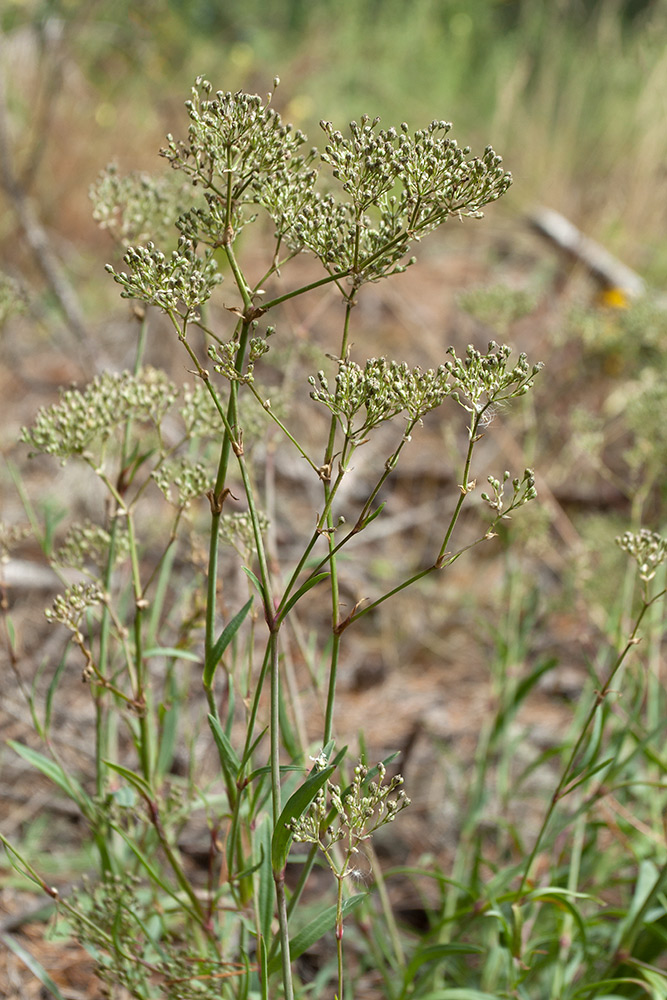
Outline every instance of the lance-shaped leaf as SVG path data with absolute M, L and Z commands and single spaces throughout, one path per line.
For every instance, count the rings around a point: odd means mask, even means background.
M 206 657 L 203 676 L 203 683 L 207 691 L 211 689 L 216 668 L 225 650 L 232 640 L 250 610 L 253 598 L 251 597 L 237 614 L 229 621 Z
M 324 934 L 333 929 L 336 923 L 337 913 L 337 905 L 332 905 L 323 911 L 298 932 L 290 942 L 290 957 L 292 962 L 316 943 Z M 343 918 L 362 903 L 366 898 L 366 893 L 360 893 L 342 902 L 342 908 Z M 280 953 L 269 962 L 269 975 L 273 974 L 279 970 L 281 965 Z
M 208 720 L 218 751 L 221 765 L 230 802 L 233 806 L 236 796 L 236 784 L 241 768 L 241 764 L 237 754 L 219 722 L 213 715 L 209 714 Z
M 300 817 L 310 805 L 320 789 L 345 757 L 348 746 L 341 748 L 329 765 L 321 766 L 328 759 L 335 745 L 332 739 L 322 750 L 315 766 L 303 784 L 288 799 L 275 826 L 272 841 L 272 864 L 274 873 L 280 873 L 285 865 L 292 838 L 292 834 L 287 825 L 292 819 Z
M 333 773 L 336 765 L 332 764 L 320 770 L 314 769 L 307 779 L 293 794 L 288 800 L 276 823 L 272 839 L 272 864 L 274 873 L 279 873 L 284 869 L 292 838 L 292 833 L 287 825 L 292 819 L 300 817 L 307 809 L 319 791 Z
M 64 770 L 59 764 L 33 749 L 13 740 L 7 740 L 8 745 L 20 756 L 46 776 L 72 799 L 76 802 L 85 815 L 92 816 L 94 812 L 93 803 L 78 781 Z
M 288 600 L 286 605 L 280 612 L 280 620 L 284 620 L 290 611 L 305 594 L 323 580 L 329 577 L 330 573 L 325 571 L 307 579 L 299 588 Z

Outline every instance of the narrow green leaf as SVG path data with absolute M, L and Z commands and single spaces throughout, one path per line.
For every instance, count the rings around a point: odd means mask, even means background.
M 306 580 L 290 598 L 285 606 L 280 613 L 280 620 L 284 620 L 296 603 L 309 591 L 319 583 L 330 576 L 330 572 L 326 571 L 318 574 Z
M 259 734 L 244 754 L 240 764 L 240 765 L 244 769 L 250 758 L 268 730 L 268 725 Z
M 645 979 L 653 991 L 653 994 L 656 1000 L 667 1000 L 667 979 L 663 973 L 657 969 L 642 968 L 642 974 Z
M 498 994 L 491 994 L 474 989 L 473 988 L 447 988 L 431 992 L 420 997 L 420 1000 L 498 1000 Z
M 61 766 L 38 751 L 12 740 L 7 740 L 8 745 L 20 756 L 46 776 L 79 805 L 83 812 L 88 814 L 92 813 L 93 803 L 77 780 L 65 772 Z
M 0 941 L 19 958 L 46 990 L 57 1000 L 66 1000 L 58 987 L 35 957 L 26 949 L 11 935 L 3 932 L 0 936 Z
M 631 954 L 641 930 L 653 922 L 649 912 L 662 892 L 667 881 L 667 866 L 662 865 L 659 869 L 651 859 L 644 859 L 640 863 L 632 900 L 625 915 L 618 925 L 613 942 L 615 951 L 622 949 Z
M 221 765 L 224 775 L 228 794 L 233 804 L 236 796 L 236 784 L 241 768 L 239 759 L 235 751 L 218 720 L 209 713 L 208 720 L 218 751 Z
M 598 763 L 579 775 L 572 783 L 567 785 L 560 797 L 563 798 L 595 774 L 606 767 L 615 760 L 614 755 Z
M 156 657 L 161 657 L 186 660 L 197 663 L 201 663 L 201 656 L 189 650 L 181 649 L 174 647 L 152 647 L 143 651 L 143 658 L 146 659 Z
M 551 657 L 542 663 L 518 684 L 514 693 L 510 704 L 496 716 L 490 738 L 491 743 L 495 740 L 501 732 L 515 716 L 522 703 L 541 677 L 550 670 L 554 669 L 559 664 L 557 658 Z
M 248 784 L 252 782 L 259 777 L 263 777 L 270 774 L 272 770 L 271 765 L 267 764 L 260 767 L 252 771 L 247 777 Z M 305 766 L 296 764 L 280 765 L 280 774 L 283 775 L 292 772 L 298 772 L 302 774 Z
M 597 760 L 603 738 L 606 715 L 604 702 L 598 706 L 594 714 L 592 727 L 583 755 L 576 765 L 576 769 L 569 780 L 573 780 L 586 772 L 589 766 Z
M 283 685 L 280 685 L 278 690 L 279 706 L 279 721 L 281 741 L 291 760 L 303 760 L 303 750 L 299 742 L 289 717 L 285 701 Z
M 575 990 L 573 996 L 589 997 L 592 996 L 597 1000 L 627 1000 L 628 993 L 606 993 L 602 994 L 598 992 L 601 988 L 607 989 L 607 987 L 627 984 L 641 986 L 645 991 L 646 987 L 644 981 L 638 978 L 626 977 L 615 977 L 588 983 L 583 983 L 580 987 Z
M 185 900 L 183 894 L 179 895 L 175 892 L 164 879 L 158 870 L 152 866 L 149 860 L 136 844 L 133 839 L 114 822 L 111 826 L 122 838 L 148 874 L 151 880 L 173 899 L 174 899 L 178 906 L 178 912 L 183 912 L 189 914 L 192 919 L 199 922 L 198 916 Z
M 161 710 L 160 731 L 158 753 L 156 764 L 156 773 L 161 777 L 167 773 L 171 767 L 174 760 L 178 731 L 178 724 L 180 716 L 181 702 L 177 688 L 172 679 L 169 685 L 168 706 Z
M 261 933 L 258 942 L 258 952 L 260 969 L 261 993 L 261 1000 L 269 1000 L 268 985 L 269 980 L 268 959 L 268 948 L 266 939 Z
M 47 691 L 45 702 L 44 730 L 45 734 L 49 733 L 51 722 L 52 709 L 53 699 L 59 683 L 62 674 L 66 666 L 67 660 L 67 648 L 63 654 L 57 666 L 52 679 L 49 684 Z
M 149 784 L 139 775 L 135 772 L 123 766 L 108 760 L 104 760 L 105 765 L 120 775 L 146 799 L 149 800 L 153 798 L 153 793 Z
M 317 916 L 296 934 L 294 938 L 290 940 L 290 959 L 293 961 L 311 947 L 326 933 L 334 928 L 336 922 L 337 908 L 333 904 Z M 366 893 L 360 893 L 342 902 L 343 919 L 366 899 Z M 273 974 L 281 968 L 281 960 L 279 952 L 269 963 L 269 975 Z
M 306 780 L 293 794 L 288 800 L 275 825 L 272 841 L 272 864 L 274 872 L 279 873 L 284 869 L 292 838 L 291 832 L 286 826 L 293 818 L 300 817 L 305 811 L 313 800 L 320 789 L 324 785 L 335 769 L 336 765 L 332 764 L 321 770 L 314 769 Z
M 455 954 L 475 954 L 484 952 L 484 948 L 476 945 L 453 942 L 419 948 L 405 969 L 404 980 L 407 986 L 411 985 L 418 970 L 425 964 L 447 958 Z
M 211 689 L 216 668 L 225 650 L 230 643 L 243 622 L 249 611 L 253 601 L 252 595 L 243 607 L 227 624 L 213 646 L 204 666 L 203 683 L 205 688 Z
M 173 538 L 165 550 L 159 562 L 159 570 L 152 597 L 148 620 L 148 626 L 146 634 L 146 647 L 154 647 L 157 642 L 157 637 L 164 614 L 165 601 L 170 588 L 170 582 L 173 577 L 173 566 L 178 548 Z
M 386 505 L 386 501 L 383 501 L 376 510 L 369 515 L 364 521 L 361 530 L 365 528 L 374 520 L 380 515 Z
M 571 915 L 579 930 L 584 948 L 587 944 L 587 938 L 586 927 L 577 906 L 573 900 L 582 899 L 593 899 L 590 895 L 586 893 L 572 891 L 559 887 L 545 887 L 531 892 L 524 897 L 526 901 L 535 901 L 550 902 L 559 907 L 566 909 Z
M 259 594 L 263 597 L 263 590 L 262 585 L 259 579 L 249 567 L 243 566 L 242 569 L 251 580 L 255 586 Z
M 259 861 L 246 867 L 238 872 L 234 872 L 233 878 L 235 882 L 241 882 L 241 880 L 246 879 L 260 869 L 264 862 L 264 857 L 262 856 Z
M 257 882 L 257 911 L 259 918 L 259 927 L 264 941 L 268 943 L 271 937 L 271 926 L 273 917 L 275 893 L 271 864 L 271 823 L 269 815 L 265 815 L 256 834 L 256 846 L 261 852 L 261 864 L 259 868 L 259 876 Z

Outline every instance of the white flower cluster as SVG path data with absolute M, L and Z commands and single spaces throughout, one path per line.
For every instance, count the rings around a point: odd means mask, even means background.
M 659 566 L 667 559 L 667 539 L 659 534 L 648 529 L 642 529 L 638 532 L 628 531 L 616 538 L 616 542 L 622 550 L 626 552 L 634 558 L 638 565 L 640 579 L 647 583 L 653 579 Z
M 348 436 L 359 440 L 381 423 L 405 412 L 413 424 L 427 412 L 436 407 L 451 393 L 449 374 L 445 366 L 424 371 L 420 367 L 411 368 L 405 363 L 401 363 L 380 357 L 368 359 L 363 369 L 348 359 L 340 359 L 335 389 L 331 390 L 325 374 L 322 370 L 308 380 L 312 387 L 311 398 L 324 404 L 337 418 Z
M 106 269 L 123 288 L 121 297 L 137 299 L 156 306 L 166 312 L 190 314 L 209 299 L 214 287 L 223 280 L 215 261 L 211 256 L 200 257 L 196 254 L 193 242 L 181 236 L 178 243 L 178 249 L 167 255 L 158 250 L 151 241 L 145 246 L 129 247 L 123 258 L 131 272 L 118 272 L 110 265 L 106 265 Z
M 148 422 L 158 425 L 178 395 L 176 387 L 161 370 L 145 367 L 137 376 L 127 371 L 119 374 L 106 373 L 96 376 L 84 390 L 69 389 L 62 392 L 59 402 L 50 407 L 40 409 L 32 427 L 22 429 L 21 440 L 33 448 L 35 452 L 49 454 L 64 460 L 75 454 L 81 455 L 97 440 L 106 440 L 117 426 L 130 417 L 141 422 Z

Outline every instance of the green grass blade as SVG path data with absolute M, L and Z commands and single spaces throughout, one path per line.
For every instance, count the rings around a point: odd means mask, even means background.
M 0 936 L 0 941 L 19 958 L 41 984 L 44 989 L 48 991 L 55 1000 L 65 1000 L 65 998 L 55 983 L 44 969 L 37 959 L 28 951 L 11 935 L 3 932 Z
M 47 777 L 77 803 L 84 813 L 92 816 L 93 806 L 92 802 L 76 779 L 66 773 L 61 766 L 38 751 L 12 740 L 7 740 L 8 744 L 15 752 Z
M 424 965 L 459 954 L 484 954 L 484 949 L 480 945 L 452 942 L 419 948 L 404 970 L 404 980 L 407 987 L 413 983 L 417 971 Z

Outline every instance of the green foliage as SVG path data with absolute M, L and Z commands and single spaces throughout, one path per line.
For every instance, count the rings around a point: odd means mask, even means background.
M 469 548 L 496 538 L 510 515 L 537 497 L 533 470 L 488 476 L 489 490 L 477 492 L 477 449 L 498 411 L 531 392 L 541 367 L 502 344 L 444 351 L 441 364 L 426 371 L 408 361 L 366 357 L 354 344 L 354 307 L 368 284 L 402 272 L 413 244 L 451 218 L 476 217 L 507 190 L 511 178 L 490 146 L 478 159 L 448 138 L 449 124 L 436 119 L 426 129 L 383 128 L 366 115 L 344 133 L 323 121 L 326 148 L 302 153 L 307 141 L 256 94 L 219 92 L 200 77 L 187 107 L 190 123 L 185 140 L 169 139 L 163 154 L 189 189 L 110 172 L 95 187 L 98 219 L 124 245 L 126 272 L 107 267 L 125 296 L 145 304 L 134 373 L 97 375 L 85 389 L 69 388 L 21 434 L 29 449 L 84 467 L 106 490 L 98 520 L 76 524 L 52 554 L 55 566 L 69 561 L 87 574 L 57 597 L 47 616 L 72 632 L 95 715 L 94 793 L 51 752 L 52 688 L 42 725 L 46 753 L 17 745 L 18 752 L 76 802 L 85 817 L 98 855 L 99 875 L 59 904 L 110 987 L 123 986 L 138 1000 L 303 995 L 307 989 L 294 960 L 318 942 L 337 966 L 321 987 L 343 999 L 359 972 L 372 966 L 390 1000 L 631 995 L 634 985 L 665 995 L 656 942 L 664 939 L 664 851 L 601 861 L 599 806 L 610 795 L 628 811 L 664 790 L 665 763 L 652 741 L 665 729 L 661 716 L 645 732 L 643 687 L 626 670 L 641 630 L 665 596 L 658 586 L 667 545 L 661 533 L 638 530 L 622 535 L 618 545 L 636 561 L 641 584 L 633 620 L 619 642 L 604 642 L 575 715 L 572 733 L 536 760 L 523 759 L 515 724 L 525 698 L 554 667 L 555 659 L 542 654 L 523 677 L 511 671 L 526 659 L 538 602 L 521 573 L 508 574 L 508 598 L 493 629 L 496 711 L 479 736 L 474 774 L 465 776 L 453 869 L 445 873 L 425 861 L 407 874 L 436 887 L 423 901 L 429 928 L 419 939 L 398 924 L 378 865 L 370 893 L 354 892 L 360 853 L 409 805 L 400 774 L 387 779 L 386 765 L 347 764 L 347 748 L 335 749 L 335 709 L 341 651 L 359 619 L 457 562 Z M 387 515 L 379 496 L 427 414 L 435 410 L 454 427 L 461 449 L 430 529 L 428 554 L 350 610 L 340 594 L 340 556 L 354 557 L 348 542 Z M 301 378 L 304 399 L 279 415 L 269 403 L 270 362 L 281 334 L 265 320 L 285 302 L 328 284 L 336 289 L 343 307 L 339 340 L 326 345 L 329 365 Z M 295 454 L 321 497 L 314 526 L 292 518 L 298 550 L 285 555 L 273 536 L 252 444 L 269 436 L 280 442 L 275 462 Z M 299 636 L 302 619 L 313 623 L 313 661 L 324 663 L 323 720 L 316 740 L 304 738 L 286 665 L 291 625 Z M 153 310 L 163 313 L 196 384 L 180 389 L 141 357 Z M 536 831 L 518 826 L 504 807 L 549 760 L 558 768 Z M 380 423 L 399 427 L 369 472 L 364 496 L 338 506 L 353 455 Z M 182 849 L 184 834 L 197 811 L 205 818 L 209 870 L 198 882 Z M 271 222 L 263 233 L 261 279 L 251 279 L 239 233 L 262 216 Z M 213 772 L 191 751 L 185 775 L 171 766 L 178 748 L 190 746 L 207 733 Z M 332 875 L 310 911 L 304 896 L 319 853 Z M 304 285 L 292 262 L 304 252 L 320 262 L 321 278 Z M 15 865 L 53 898 L 57 896 L 3 837 Z M 285 881 L 288 862 L 300 865 L 297 885 Z M 153 240 L 152 226 L 173 247 L 163 252 Z M 624 704 L 614 697 L 622 678 L 628 687 Z M 310 412 L 326 412 L 326 425 L 308 421 Z M 283 495 L 280 514 L 290 517 L 290 496 Z M 343 945 L 353 933 L 360 957 Z M 326 593 L 327 625 L 317 603 Z M 465 507 L 469 532 L 458 534 Z M 232 497 L 242 510 L 225 512 Z M 490 789 L 498 785 L 495 814 Z

